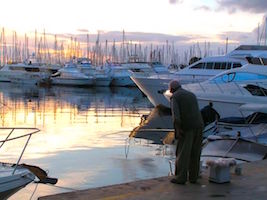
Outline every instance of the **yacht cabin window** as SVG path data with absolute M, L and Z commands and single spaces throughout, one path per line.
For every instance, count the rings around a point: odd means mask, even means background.
M 233 68 L 238 68 L 242 66 L 240 63 L 233 63 Z
M 220 69 L 220 67 L 221 63 L 215 63 L 214 68 L 215 69 Z
M 232 63 L 227 63 L 227 69 L 231 69 Z
M 262 58 L 262 61 L 264 65 L 267 65 L 267 58 Z
M 216 83 L 225 83 L 235 81 L 239 82 L 240 81 L 257 80 L 262 80 L 267 79 L 267 76 L 253 73 L 239 72 L 232 72 L 234 73 L 230 73 L 224 74 L 213 79 L 212 81 Z
M 237 81 L 252 80 L 258 80 L 267 79 L 267 76 L 263 75 L 255 74 L 256 73 L 252 73 L 238 72 L 240 73 L 235 73 L 235 77 L 234 80 Z
M 253 64 L 259 65 L 263 65 L 262 64 L 259 58 L 255 57 L 254 56 L 251 60 Z
M 209 62 L 208 62 L 206 66 L 206 69 L 213 69 L 213 64 L 215 63 Z
M 30 72 L 40 72 L 40 69 L 38 68 L 32 68 L 29 67 L 25 68 L 25 71 Z
M 223 70 L 227 69 L 226 66 L 227 68 L 227 63 L 223 62 L 222 64 L 221 62 L 221 69 Z
M 216 63 L 210 62 L 206 62 L 208 63 L 199 63 L 191 67 L 191 69 L 207 69 L 224 70 L 234 68 L 238 68 L 242 66 L 241 63 L 235 63 L 227 62 L 229 63 L 223 62 L 214 62 Z M 266 62 L 267 64 L 267 60 L 266 58 Z M 233 64 L 233 68 L 232 66 Z
M 204 65 L 204 63 L 199 63 L 191 67 L 191 69 L 202 69 Z
M 267 96 L 267 89 L 261 87 L 257 85 L 248 84 L 248 85 L 244 87 L 244 88 L 250 92 L 253 96 Z

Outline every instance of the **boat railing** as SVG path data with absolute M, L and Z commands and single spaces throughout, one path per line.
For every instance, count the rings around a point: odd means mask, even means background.
M 14 168 L 14 169 L 12 173 L 13 176 L 15 172 L 24 153 L 27 146 L 32 135 L 37 133 L 41 131 L 37 128 L 33 128 L 19 127 L 0 127 L 0 130 L 10 130 L 9 134 L 7 136 L 4 140 L 0 140 L 1 145 L 0 146 L 1 149 L 6 142 L 22 138 L 27 137 L 26 143 L 25 144 L 22 150 Z M 23 135 L 18 136 L 11 138 L 9 137 L 17 130 L 29 130 L 30 132 Z
M 261 86 L 260 87 L 260 82 L 256 82 L 256 86 L 258 86 L 258 87 L 264 96 L 267 96 L 266 90 L 265 92 Z

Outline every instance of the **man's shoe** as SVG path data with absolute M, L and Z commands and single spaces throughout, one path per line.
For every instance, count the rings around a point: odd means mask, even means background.
M 185 183 L 186 182 L 179 181 L 175 178 L 173 178 L 173 180 L 172 178 L 170 182 L 176 184 L 184 185 Z

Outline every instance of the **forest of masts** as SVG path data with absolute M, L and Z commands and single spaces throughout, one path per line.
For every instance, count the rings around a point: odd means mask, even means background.
M 210 43 L 206 42 L 202 45 L 204 50 L 201 50 L 199 43 L 191 45 L 188 50 L 182 52 L 178 51 L 178 47 L 174 45 L 174 42 L 169 42 L 168 40 L 163 44 L 142 44 L 138 42 L 128 41 L 126 39 L 125 33 L 123 30 L 121 41 L 100 41 L 100 33 L 97 34 L 96 41 L 92 42 L 89 34 L 85 34 L 83 39 L 78 40 L 76 36 L 71 36 L 67 41 L 59 40 L 56 34 L 52 40 L 51 35 L 47 36 L 45 30 L 41 33 L 35 31 L 34 38 L 30 38 L 27 34 L 19 38 L 15 30 L 7 36 L 3 27 L 0 33 L 0 67 L 8 63 L 19 63 L 24 62 L 30 59 L 34 59 L 37 63 L 48 64 L 57 64 L 62 65 L 67 62 L 71 61 L 75 58 L 84 57 L 90 59 L 95 66 L 102 66 L 107 60 L 114 63 L 124 63 L 130 60 L 145 62 L 160 62 L 166 65 L 174 64 L 178 65 L 182 64 L 187 65 L 191 57 L 203 57 L 210 56 L 212 53 L 210 49 Z M 218 48 L 217 55 L 223 55 L 225 52 L 223 48 Z M 29 44 L 31 39 L 32 45 Z

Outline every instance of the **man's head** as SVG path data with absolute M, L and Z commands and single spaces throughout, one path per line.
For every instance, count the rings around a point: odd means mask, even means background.
M 209 103 L 210 108 L 211 107 L 213 107 L 213 104 L 211 100 Z
M 171 93 L 173 93 L 180 88 L 181 88 L 181 83 L 180 85 L 179 81 L 175 80 L 172 80 L 169 84 L 169 89 Z

